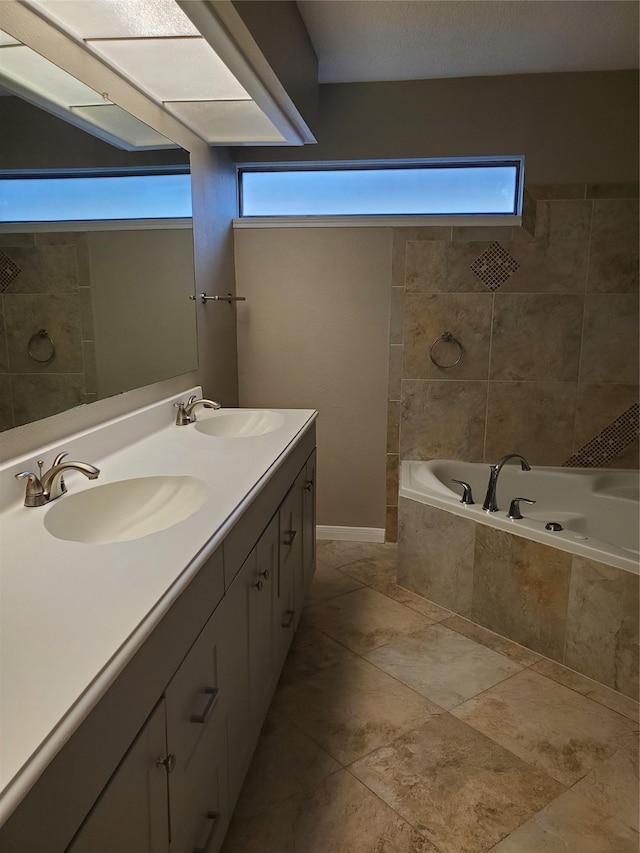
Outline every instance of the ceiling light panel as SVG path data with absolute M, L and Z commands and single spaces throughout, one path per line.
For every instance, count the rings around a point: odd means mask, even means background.
M 27 0 L 29 5 L 79 38 L 85 40 L 99 38 L 151 37 L 201 35 L 190 20 L 173 0 L 154 0 L 150 4 L 138 0 L 91 0 L 91 2 L 78 2 L 78 0 Z
M 209 144 L 227 145 L 232 144 L 256 144 L 256 142 L 272 144 L 282 143 L 286 141 L 284 137 L 254 102 L 246 101 L 213 101 L 166 103 L 165 108 L 191 128 Z
M 9 86 L 11 81 L 58 105 L 65 106 L 69 104 L 101 104 L 105 100 L 93 90 L 27 47 L 22 45 L 1 48 L 0 61 L 0 78 Z
M 106 104 L 91 106 L 71 107 L 71 112 L 117 139 L 126 141 L 135 148 L 146 148 L 175 147 L 175 144 L 149 126 L 128 113 L 115 104 Z
M 160 102 L 170 101 L 221 99 L 248 99 L 249 95 L 203 38 L 146 38 L 119 40 L 89 41 L 90 45 L 95 52 L 101 55 L 115 68 Z

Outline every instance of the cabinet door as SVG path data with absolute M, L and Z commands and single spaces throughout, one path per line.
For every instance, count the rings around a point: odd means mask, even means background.
M 221 675 L 227 694 L 227 736 L 229 763 L 228 774 L 230 809 L 234 807 L 255 747 L 252 735 L 250 684 L 251 679 L 249 645 L 250 608 L 254 590 L 252 585 L 258 581 L 257 549 L 254 547 L 235 577 L 223 600 L 223 619 L 225 642 L 221 659 Z
M 220 675 L 221 610 L 219 606 L 211 617 L 166 689 L 168 769 L 171 853 L 193 853 L 198 850 L 212 853 L 220 849 L 229 819 L 227 788 L 227 755 L 224 698 Z
M 316 558 L 316 452 L 315 449 L 307 461 L 304 471 L 303 494 L 303 578 L 304 579 L 305 599 L 315 571 Z
M 256 545 L 257 575 L 250 587 L 249 620 L 249 648 L 250 694 L 253 736 L 257 740 L 273 694 L 279 673 L 275 663 L 275 616 L 277 606 L 278 552 L 278 518 L 276 514 Z
M 163 764 L 157 765 L 166 755 L 165 705 L 162 699 L 156 707 L 68 848 L 68 853 L 169 853 L 169 827 L 167 797 L 167 776 Z
M 292 610 L 292 623 L 294 631 L 299 621 L 304 600 L 303 586 L 302 498 L 304 477 L 303 476 L 304 468 L 297 478 L 280 507 L 279 516 L 279 541 L 280 553 L 279 566 L 280 576 L 284 586 L 293 585 L 293 599 L 292 606 L 282 624 L 289 624 L 290 616 Z

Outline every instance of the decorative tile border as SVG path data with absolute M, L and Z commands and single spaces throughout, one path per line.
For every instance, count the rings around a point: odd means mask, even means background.
M 598 434 L 588 442 L 567 460 L 563 464 L 568 467 L 603 467 L 629 447 L 638 436 L 639 432 L 640 404 L 636 403 L 632 405 Z
M 0 293 L 4 293 L 15 279 L 21 273 L 21 268 L 7 255 L 3 252 L 0 252 Z

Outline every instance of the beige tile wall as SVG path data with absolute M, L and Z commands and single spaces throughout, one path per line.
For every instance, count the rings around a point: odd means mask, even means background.
M 88 254 L 85 235 L 71 232 L 53 233 L 0 234 L 0 430 L 22 425 L 95 399 L 95 354 Z M 40 363 L 29 356 L 27 351 L 30 339 L 42 329 L 46 329 L 55 346 L 55 357 L 48 363 Z M 47 341 L 36 338 L 32 350 L 36 358 L 46 359 L 50 352 Z
M 508 533 L 403 497 L 400 501 L 400 532 L 398 550 L 398 582 L 404 587 L 496 633 L 566 666 L 638 701 L 638 577 L 633 573 L 584 558 Z
M 562 465 L 638 401 L 638 185 L 575 185 L 529 188 L 525 194 L 524 228 L 459 227 L 396 228 L 393 247 L 387 463 L 387 540 L 397 541 L 398 460 L 448 458 L 491 463 L 508 452 L 520 452 L 536 465 Z M 638 439 L 629 441 L 628 429 L 615 440 L 607 459 L 601 447 L 594 465 L 638 468 Z M 507 252 L 502 283 L 492 290 L 470 267 L 494 245 Z M 448 330 L 463 346 L 463 359 L 452 369 L 437 368 L 429 358 L 430 344 Z M 456 360 L 454 344 L 440 343 L 435 355 L 444 365 Z

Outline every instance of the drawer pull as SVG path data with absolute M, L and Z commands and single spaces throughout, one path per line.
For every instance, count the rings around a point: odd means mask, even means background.
M 206 853 L 210 849 L 216 827 L 218 815 L 216 812 L 210 811 L 207 814 L 207 820 L 211 820 L 212 824 L 207 835 L 204 846 L 194 848 L 193 853 Z
M 313 478 L 309 480 L 305 481 L 304 487 L 306 491 L 311 492 L 313 488 L 313 482 L 314 484 Z
M 156 761 L 156 767 L 159 768 L 164 767 L 167 773 L 170 773 L 174 770 L 176 762 L 176 757 L 174 753 L 169 753 L 164 759 L 159 757 Z
M 260 592 L 263 588 L 263 581 L 261 578 L 251 585 L 254 587 Z
M 269 570 L 268 568 L 258 574 L 266 580 L 270 579 L 269 578 Z
M 219 693 L 219 688 L 212 688 L 206 687 L 204 693 L 210 696 L 202 713 L 203 714 L 191 714 L 190 721 L 194 723 L 204 724 L 216 704 Z
M 291 537 L 283 542 L 287 546 L 291 546 L 293 543 L 297 535 L 298 530 L 288 530 L 284 532 L 286 536 Z
M 286 617 L 282 623 L 282 628 L 290 628 L 293 622 L 295 614 L 295 610 L 286 610 L 284 615 Z

